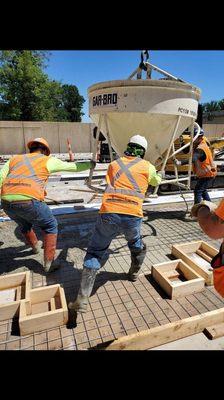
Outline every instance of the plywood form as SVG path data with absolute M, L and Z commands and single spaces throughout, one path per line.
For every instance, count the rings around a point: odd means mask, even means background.
M 30 291 L 30 301 L 22 302 L 20 308 L 19 319 L 20 335 L 27 335 L 39 331 L 55 327 L 66 324 L 68 320 L 68 312 L 67 305 L 63 288 L 58 284 L 57 285 L 53 285 L 34 289 Z
M 30 272 L 21 272 L 23 273 L 10 274 L 0 277 L 0 321 L 10 319 L 18 315 L 19 308 L 22 301 L 29 300 L 30 292 Z
M 210 263 L 212 259 L 218 252 L 218 250 L 203 241 L 196 241 L 180 244 L 176 244 L 172 246 L 172 253 L 176 258 L 181 259 L 188 265 L 205 280 L 206 285 L 213 285 L 213 270 L 211 267 Z
M 224 323 L 224 308 L 216 310 L 204 313 L 204 314 L 194 316 L 146 330 L 130 335 L 122 337 L 114 341 L 104 348 L 107 350 L 145 350 L 189 336 L 199 333 L 204 331 L 205 328 L 218 324 Z
M 201 277 L 191 268 L 184 262 L 180 259 L 172 261 L 158 264 L 152 266 L 152 275 L 155 280 L 163 289 L 168 295 L 172 299 L 194 293 L 203 290 L 205 284 L 205 280 Z

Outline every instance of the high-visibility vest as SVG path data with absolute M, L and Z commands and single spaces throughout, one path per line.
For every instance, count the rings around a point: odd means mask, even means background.
M 217 170 L 215 164 L 214 164 L 212 155 L 211 151 L 208 146 L 204 143 L 202 143 L 196 148 L 201 149 L 205 152 L 206 157 L 205 161 L 202 162 L 198 160 L 194 163 L 193 168 L 193 170 L 197 176 L 197 177 L 201 178 L 214 177 L 217 175 Z
M 9 173 L 4 181 L 2 187 L 1 196 L 16 194 L 17 195 L 26 195 L 41 201 L 43 201 L 46 193 L 45 188 L 48 178 L 50 174 L 46 166 L 49 157 L 42 154 L 36 153 L 30 153 L 32 154 L 19 155 L 13 156 L 10 161 L 9 166 Z
M 127 157 L 122 157 L 112 162 L 109 166 L 106 178 L 107 186 L 104 193 L 100 210 L 99 213 L 115 213 L 132 215 L 140 217 L 143 217 L 142 204 L 148 187 L 149 177 L 149 162 L 137 157 L 125 156 Z
M 214 212 L 217 216 L 223 220 L 224 220 L 224 199 L 222 199 L 220 203 L 218 205 Z

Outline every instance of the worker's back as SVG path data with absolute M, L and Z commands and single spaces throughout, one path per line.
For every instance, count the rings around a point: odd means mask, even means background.
M 139 157 L 129 156 L 124 156 L 114 161 L 109 165 L 106 178 L 107 186 L 103 198 L 100 213 L 117 213 L 134 215 L 140 217 L 142 216 L 142 205 L 146 191 L 148 187 L 149 175 L 149 162 Z
M 3 183 L 2 188 L 2 197 L 9 195 L 15 194 L 26 195 L 35 198 L 39 200 L 44 200 L 44 192 L 45 184 L 49 176 L 49 172 L 46 166 L 49 157 L 39 153 L 33 153 L 21 155 L 16 155 L 11 158 L 9 165 L 9 172 L 6 178 Z

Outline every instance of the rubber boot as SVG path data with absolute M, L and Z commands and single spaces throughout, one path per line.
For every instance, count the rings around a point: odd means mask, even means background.
M 80 287 L 76 301 L 72 303 L 72 302 L 68 304 L 69 309 L 74 310 L 77 312 L 85 313 L 87 310 L 89 301 L 89 297 L 92 291 L 97 273 L 98 269 L 92 269 L 84 267 L 82 272 L 82 276 L 81 280 Z
M 43 267 L 46 273 L 47 272 L 51 272 L 59 268 L 60 268 L 61 265 L 60 260 L 54 260 L 56 249 L 57 238 L 57 234 L 48 234 L 44 233 L 44 258 Z
M 31 228 L 31 230 L 24 233 L 23 234 L 25 238 L 26 242 L 27 245 L 31 246 L 32 249 L 34 254 L 38 254 L 40 252 L 41 248 L 41 241 L 38 241 L 38 240 L 34 231 Z
M 129 280 L 133 281 L 134 282 L 136 281 L 140 272 L 141 267 L 143 263 L 146 253 L 146 246 L 143 242 L 143 248 L 139 250 L 132 250 L 131 253 L 131 266 L 128 273 Z

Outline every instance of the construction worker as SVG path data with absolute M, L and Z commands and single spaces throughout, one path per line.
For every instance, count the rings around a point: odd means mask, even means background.
M 217 174 L 217 170 L 213 160 L 212 154 L 209 148 L 208 143 L 204 136 L 204 132 L 201 128 L 198 138 L 194 141 L 193 148 L 193 155 L 192 159 L 193 171 L 197 177 L 197 182 L 194 191 L 194 204 L 200 203 L 202 199 L 207 201 L 211 201 L 210 197 L 208 193 L 207 189 L 214 178 Z M 177 166 L 182 165 L 188 164 L 188 160 L 182 160 L 182 161 L 175 159 L 174 162 Z
M 32 249 L 34 254 L 40 253 L 40 246 L 35 233 L 32 228 L 35 221 L 44 233 L 43 245 L 44 249 L 44 254 L 43 267 L 46 272 L 50 272 L 61 266 L 54 260 L 56 248 L 58 228 L 57 227 L 57 222 L 50 209 L 44 201 L 46 193 L 45 188 L 49 175 L 56 172 L 63 171 L 80 172 L 95 166 L 93 161 L 82 163 L 72 163 L 64 162 L 54 157 L 50 156 L 50 149 L 47 141 L 43 138 L 36 138 L 28 142 L 27 146 L 31 154 L 15 155 L 4 165 L 0 172 L 1 205 L 6 214 L 19 225 L 27 243 Z
M 141 239 L 140 232 L 143 214 L 142 210 L 142 206 L 145 194 L 149 185 L 156 186 L 161 183 L 161 175 L 157 173 L 155 167 L 149 162 L 143 159 L 147 149 L 147 140 L 143 137 L 139 135 L 135 135 L 130 139 L 123 157 L 116 159 L 109 165 L 106 177 L 107 185 L 103 197 L 101 206 L 93 235 L 85 256 L 79 292 L 75 302 L 69 304 L 69 308 L 83 313 L 87 311 L 88 303 L 88 299 L 92 291 L 96 275 L 101 265 L 102 260 L 112 240 L 120 233 L 124 233 L 126 239 L 131 253 L 131 266 L 127 275 L 131 281 L 136 281 L 138 275 L 146 254 L 146 246 Z
M 194 205 L 191 210 L 192 216 L 196 218 L 202 230 L 212 239 L 223 239 L 220 249 L 219 253 L 214 257 L 211 263 L 213 270 L 214 286 L 221 296 L 224 297 L 224 199 L 217 205 L 211 202 L 207 201 L 203 201 L 199 204 Z

